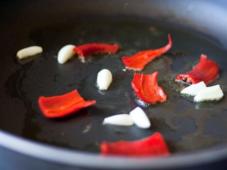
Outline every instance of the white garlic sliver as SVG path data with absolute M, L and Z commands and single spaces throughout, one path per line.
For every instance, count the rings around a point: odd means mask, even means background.
M 196 96 L 194 98 L 194 102 L 212 101 L 217 101 L 223 98 L 224 94 L 220 86 L 221 85 L 213 85 L 215 86 L 208 87 L 198 92 Z
M 203 81 L 196 84 L 193 84 L 185 88 L 181 91 L 181 94 L 192 96 L 196 96 L 198 93 L 200 91 L 206 88 L 207 87 L 205 83 Z
M 63 64 L 67 62 L 67 61 L 73 57 L 74 53 L 73 49 L 75 48 L 75 45 L 66 45 L 64 46 L 59 50 L 57 58 L 59 64 Z
M 106 69 L 102 69 L 102 70 L 98 72 L 97 77 L 97 82 L 96 82 L 99 89 L 100 90 L 107 90 L 112 82 L 112 72 L 111 74 L 110 70 Z
M 22 49 L 17 52 L 17 54 L 16 54 L 18 59 L 22 59 L 36 55 L 42 53 L 43 51 L 42 47 L 38 46 L 29 46 L 31 47 L 27 47 Z
M 146 114 L 140 107 L 136 107 L 136 108 L 132 110 L 129 114 L 134 122 L 137 126 L 144 129 L 149 128 L 150 128 L 151 124 L 149 119 L 148 118 Z
M 122 126 L 131 126 L 133 125 L 133 121 L 129 115 L 127 114 L 120 114 L 112 116 L 111 116 L 104 119 L 103 123 L 104 125 L 107 124 Z

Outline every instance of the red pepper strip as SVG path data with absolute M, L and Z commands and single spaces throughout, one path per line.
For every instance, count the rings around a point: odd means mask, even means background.
M 96 102 L 95 100 L 85 101 L 80 95 L 77 90 L 74 90 L 72 91 L 62 95 L 57 96 L 45 97 L 43 96 L 39 97 L 38 102 L 40 108 L 44 116 L 48 118 L 57 118 L 64 117 L 80 110 L 80 109 L 88 107 L 95 104 Z
M 104 155 L 133 156 L 138 156 L 143 157 L 148 156 L 152 157 L 157 156 L 167 156 L 170 154 L 168 148 L 162 135 L 158 132 L 157 132 L 152 135 L 148 137 L 141 140 L 133 141 L 119 141 L 110 143 L 106 142 L 102 142 L 100 146 L 101 153 Z
M 155 73 L 144 75 L 146 74 L 143 74 L 135 73 L 133 79 L 131 83 L 131 85 L 134 91 L 138 98 L 139 98 L 143 101 L 150 104 L 154 104 L 158 102 L 164 102 L 167 100 L 167 96 L 163 90 L 158 84 L 158 72 L 153 72 Z
M 118 44 L 114 44 L 100 43 L 89 43 L 87 44 L 86 44 L 78 46 L 75 47 L 74 50 L 75 53 L 78 54 L 79 57 L 84 59 L 84 57 L 94 54 L 100 53 L 103 54 L 107 53 L 110 54 L 115 54 L 119 49 L 120 48 Z
M 183 81 L 190 84 L 194 84 L 203 81 L 207 84 L 211 83 L 218 77 L 219 73 L 219 68 L 217 64 L 212 60 L 207 58 L 207 56 L 203 54 L 200 57 L 200 61 L 193 67 L 191 71 L 188 72 L 183 74 L 179 74 L 177 75 L 175 80 L 178 81 Z
M 144 50 L 136 53 L 131 56 L 125 56 L 121 58 L 122 61 L 126 68 L 130 70 L 139 71 L 143 70 L 146 65 L 153 60 L 158 57 L 162 55 L 168 51 L 172 46 L 172 39 L 170 34 L 168 34 L 168 44 L 163 47 L 159 48 L 160 49 Z

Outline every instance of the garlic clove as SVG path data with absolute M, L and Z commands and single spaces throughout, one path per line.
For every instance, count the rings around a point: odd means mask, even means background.
M 31 47 L 27 47 L 22 49 L 18 51 L 16 55 L 18 59 L 23 59 L 39 54 L 43 52 L 43 51 L 42 47 L 38 46 L 29 46 Z
M 136 107 L 136 108 L 132 110 L 129 114 L 132 119 L 137 126 L 144 129 L 150 128 L 151 124 L 149 119 L 148 118 L 146 114 L 140 107 Z
M 198 92 L 196 96 L 194 98 L 194 102 L 212 101 L 217 101 L 223 98 L 224 96 L 224 94 L 220 86 L 221 85 L 213 85 L 215 86 L 211 86 L 204 89 Z
M 102 70 L 98 72 L 97 77 L 97 85 L 99 89 L 100 90 L 107 90 L 112 82 L 112 74 L 110 70 L 106 69 L 102 69 Z
M 62 47 L 59 51 L 57 56 L 57 60 L 59 64 L 63 64 L 67 62 L 67 61 L 73 57 L 74 53 L 73 49 L 75 48 L 75 45 L 74 45 L 68 44 L 70 45 L 66 45 Z
M 133 121 L 129 115 L 127 114 L 119 114 L 117 115 L 111 116 L 104 119 L 103 123 L 104 125 L 108 124 L 112 125 L 125 126 L 131 126 L 133 125 Z
M 193 84 L 185 88 L 181 91 L 181 94 L 192 96 L 196 96 L 198 93 L 200 91 L 206 88 L 207 87 L 205 83 L 203 81 L 196 84 Z

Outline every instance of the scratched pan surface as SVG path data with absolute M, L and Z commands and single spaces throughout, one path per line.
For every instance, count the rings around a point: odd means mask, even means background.
M 67 21 L 42 23 L 39 27 L 30 31 L 20 28 L 13 33 L 10 29 L 1 38 L 0 45 L 8 48 L 2 49 L 0 66 L 1 70 L 0 91 L 0 128 L 12 133 L 32 140 L 72 149 L 97 153 L 99 144 L 103 140 L 111 141 L 140 139 L 149 135 L 156 131 L 160 131 L 165 137 L 172 153 L 190 152 L 204 149 L 227 143 L 227 102 L 226 98 L 216 103 L 195 104 L 190 99 L 184 98 L 179 95 L 180 86 L 174 82 L 175 74 L 189 70 L 197 62 L 201 53 L 205 53 L 219 64 L 221 71 L 220 78 L 215 82 L 221 85 L 225 93 L 227 92 L 227 64 L 226 53 L 214 42 L 209 37 L 171 27 L 147 20 L 131 20 L 124 18 L 111 20 L 106 18 L 95 17 L 87 22 L 87 17 Z M 164 89 L 168 96 L 168 102 L 144 108 L 151 121 L 152 127 L 146 130 L 135 127 L 102 126 L 104 117 L 122 113 L 127 113 L 137 106 L 130 84 L 133 74 L 132 70 L 124 72 L 120 57 L 124 55 L 129 55 L 144 49 L 157 48 L 166 44 L 168 32 L 173 36 L 173 48 L 166 54 L 148 65 L 143 73 L 159 72 L 159 83 Z M 49 96 L 61 94 L 72 90 L 77 89 L 87 99 L 97 99 L 97 104 L 93 107 L 87 108 L 66 118 L 55 120 L 49 120 L 42 116 L 37 104 L 37 100 L 40 95 Z M 102 42 L 117 43 L 121 44 L 121 50 L 116 55 L 98 55 L 89 57 L 86 63 L 82 64 L 76 57 L 66 64 L 58 65 L 56 58 L 57 51 L 65 44 L 82 44 L 90 42 Z M 44 47 L 44 52 L 30 61 L 17 62 L 15 55 L 16 51 L 26 46 L 35 44 Z M 98 92 L 96 85 L 96 78 L 97 72 L 105 67 L 113 72 L 113 83 L 107 92 Z M 9 36 L 16 37 L 9 41 Z

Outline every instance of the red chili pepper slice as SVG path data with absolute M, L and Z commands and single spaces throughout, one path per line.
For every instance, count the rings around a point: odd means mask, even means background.
M 135 73 L 133 79 L 131 83 L 131 85 L 134 91 L 138 98 L 145 102 L 149 104 L 154 104 L 158 102 L 164 102 L 167 100 L 167 96 L 163 90 L 158 84 L 158 72 L 155 72 L 151 74 L 143 74 Z
M 170 33 L 168 36 L 168 44 L 163 47 L 159 48 L 160 49 L 145 50 L 138 52 L 137 53 L 130 56 L 125 56 L 121 58 L 122 61 L 126 68 L 130 70 L 139 71 L 143 70 L 146 65 L 153 60 L 158 57 L 159 57 L 168 51 L 172 46 L 172 39 Z
M 203 81 L 207 84 L 211 83 L 216 79 L 218 78 L 219 72 L 219 68 L 217 64 L 213 60 L 209 59 L 208 58 L 206 55 L 202 54 L 200 57 L 200 61 L 193 67 L 191 71 L 188 72 L 183 74 L 179 74 L 177 75 L 175 80 L 177 81 L 181 81 L 185 82 L 189 84 L 194 84 Z
M 106 142 L 102 142 L 100 146 L 101 153 L 104 155 L 109 155 L 128 156 L 132 156 L 143 157 L 148 156 L 152 157 L 163 156 L 168 156 L 170 153 L 165 141 L 162 135 L 158 132 L 157 132 L 152 135 L 148 137 L 141 140 L 131 141 L 119 141 L 110 143 Z
M 62 95 L 57 96 L 45 97 L 43 96 L 39 97 L 38 102 L 40 108 L 44 116 L 48 118 L 57 118 L 64 117 L 71 114 L 76 112 L 83 108 L 85 108 L 95 104 L 96 102 L 97 101 L 93 100 L 86 101 L 82 98 L 77 90 L 74 90 L 72 91 Z
M 98 43 L 87 43 L 89 44 L 85 44 L 83 45 L 77 46 L 74 48 L 74 52 L 82 59 L 84 60 L 84 57 L 94 54 L 100 53 L 103 54 L 107 53 L 108 54 L 113 54 L 117 53 L 118 49 L 119 51 L 120 46 L 117 44 Z

